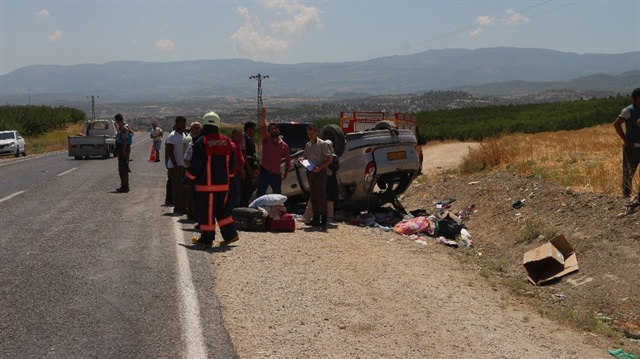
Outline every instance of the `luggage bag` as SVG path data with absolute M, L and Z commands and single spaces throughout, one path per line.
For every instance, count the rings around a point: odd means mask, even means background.
M 265 231 L 265 227 L 266 223 L 265 219 L 261 210 L 252 208 L 244 207 L 240 207 L 232 210 L 232 216 L 236 229 L 242 231 Z
M 270 217 L 266 217 L 266 230 L 274 232 L 295 232 L 295 219 L 290 213 L 286 213 L 281 216 L 281 219 L 275 220 Z

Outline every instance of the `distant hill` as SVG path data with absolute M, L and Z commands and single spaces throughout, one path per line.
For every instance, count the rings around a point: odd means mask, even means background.
M 506 82 L 499 82 L 473 86 L 462 86 L 454 87 L 453 90 L 468 92 L 475 95 L 492 96 L 515 96 L 547 92 L 555 90 L 576 90 L 589 91 L 614 94 L 619 93 L 625 94 L 629 93 L 635 88 L 640 87 L 640 70 L 628 71 L 616 76 L 600 73 L 586 76 L 567 81 L 556 81 L 532 82 L 519 80 Z
M 28 93 L 44 98 L 57 99 L 98 95 L 103 102 L 168 101 L 231 97 L 248 98 L 255 97 L 257 83 L 248 77 L 259 73 L 270 76 L 263 83 L 264 95 L 270 97 L 323 98 L 348 98 L 392 94 L 420 94 L 427 91 L 450 90 L 461 90 L 484 95 L 524 94 L 560 88 L 622 93 L 640 85 L 638 78 L 640 51 L 621 54 L 580 54 L 540 49 L 516 48 L 486 48 L 473 50 L 454 49 L 430 50 L 418 54 L 383 57 L 361 62 L 277 64 L 240 59 L 206 60 L 154 63 L 133 61 L 120 61 L 103 64 L 59 65 L 36 65 L 23 67 L 0 77 L 0 101 L 15 103 L 19 98 L 23 103 Z

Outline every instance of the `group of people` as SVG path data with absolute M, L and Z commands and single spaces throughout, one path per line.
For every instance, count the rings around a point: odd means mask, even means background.
M 226 245 L 239 239 L 230 212 L 237 207 L 248 207 L 255 190 L 257 197 L 265 195 L 270 186 L 272 193 L 281 193 L 282 183 L 287 177 L 291 164 L 289 145 L 281 138 L 279 125 L 275 123 L 266 124 L 266 113 L 264 107 L 260 114 L 259 124 L 262 141 L 262 159 L 258 158 L 254 138 L 257 131 L 257 124 L 250 121 L 245 123 L 243 128 L 233 128 L 230 139 L 219 132 L 221 118 L 214 112 L 209 112 L 202 118 L 202 123 L 192 122 L 186 134 L 186 117 L 176 116 L 174 128 L 165 142 L 165 163 L 168 173 L 165 205 L 173 205 L 173 212 L 199 222 L 201 237 L 194 239 L 194 243 L 208 247 L 212 246 L 216 219 L 224 239 L 221 245 Z M 309 140 L 298 160 L 301 165 L 306 167 L 309 186 L 309 200 L 302 220 L 309 225 L 325 227 L 332 221 L 334 203 L 338 201 L 338 188 L 336 172 L 339 168 L 339 161 L 333 150 L 331 142 L 320 139 L 316 125 L 310 124 L 306 129 Z M 640 208 L 640 189 L 634 197 L 632 191 L 632 180 L 640 164 L 640 87 L 632 91 L 632 104 L 624 108 L 613 123 L 616 132 L 623 142 L 622 167 L 622 195 L 630 199 L 628 207 Z M 117 128 L 116 149 L 120 187 L 115 191 L 124 193 L 129 192 L 129 162 L 133 133 L 120 114 L 114 116 Z M 164 134 L 155 121 L 150 135 L 156 156 L 156 162 L 160 162 L 160 150 Z
M 212 248 L 217 224 L 223 239 L 219 246 L 225 246 L 239 239 L 231 214 L 234 208 L 248 206 L 255 190 L 257 198 L 263 195 L 271 188 L 271 193 L 282 194 L 282 182 L 286 179 L 292 163 L 289 147 L 282 137 L 277 123 L 266 124 L 266 112 L 263 107 L 258 124 L 250 121 L 245 123 L 243 128 L 237 127 L 232 129 L 230 139 L 220 132 L 221 119 L 214 111 L 204 115 L 201 122 L 192 122 L 187 132 L 187 118 L 177 115 L 172 131 L 165 140 L 165 165 L 167 169 L 167 180 L 165 205 L 173 207 L 173 214 L 195 221 L 201 235 L 192 239 L 193 244 Z M 303 218 L 307 224 L 325 228 L 332 218 L 333 204 L 337 201 L 338 191 L 336 172 L 339 167 L 338 157 L 333 153 L 332 144 L 319 138 L 317 126 L 310 124 L 306 129 L 309 140 L 299 161 L 306 168 L 309 185 L 309 202 Z M 118 157 L 118 171 L 122 182 L 118 192 L 129 192 L 129 157 L 132 141 L 132 133 L 121 114 L 116 114 L 115 119 L 118 130 L 116 141 Z M 160 151 L 163 139 L 163 131 L 154 120 L 150 135 L 156 157 L 155 162 L 160 162 Z M 259 124 L 262 141 L 262 158 L 258 158 L 254 139 Z

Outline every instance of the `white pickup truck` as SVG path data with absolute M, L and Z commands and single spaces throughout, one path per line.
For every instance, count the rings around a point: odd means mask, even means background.
M 68 155 L 78 159 L 93 157 L 98 156 L 107 159 L 112 153 L 115 158 L 115 146 L 116 132 L 114 120 L 90 120 L 85 122 L 82 132 L 75 136 L 68 136 Z
M 375 129 L 353 132 L 345 134 L 339 126 L 331 124 L 323 127 L 318 134 L 320 138 L 333 141 L 335 153 L 339 156 L 340 168 L 337 172 L 339 188 L 339 201 L 336 205 L 337 208 L 359 211 L 374 209 L 389 203 L 404 213 L 404 209 L 396 197 L 405 192 L 420 171 L 420 161 L 416 136 L 410 129 L 398 129 L 392 126 L 387 126 L 383 129 Z M 307 123 L 279 123 L 281 134 L 292 151 L 292 165 L 287 177 L 282 185 L 282 194 L 288 197 L 288 203 L 307 200 L 309 188 L 305 169 L 296 159 L 302 155 L 302 149 L 308 140 L 305 130 Z M 284 162 L 281 169 L 284 171 Z

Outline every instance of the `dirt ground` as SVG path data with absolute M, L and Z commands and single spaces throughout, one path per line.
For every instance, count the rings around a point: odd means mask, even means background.
M 608 358 L 605 349 L 619 348 L 638 354 L 640 346 L 629 338 L 613 339 L 549 319 L 551 312 L 568 313 L 566 320 L 573 323 L 581 312 L 591 312 L 633 337 L 640 327 L 640 286 L 638 281 L 640 270 L 640 219 L 639 215 L 623 215 L 625 200 L 597 194 L 581 193 L 537 181 L 500 173 L 458 177 L 443 174 L 443 170 L 455 165 L 468 150 L 469 144 L 431 144 L 425 150 L 425 172 L 401 200 L 407 210 L 422 209 L 435 212 L 434 202 L 453 197 L 452 212 L 475 204 L 477 211 L 464 221 L 476 245 L 473 250 L 446 247 L 427 237 L 419 241 L 377 228 L 367 228 L 341 223 L 331 226 L 326 232 L 312 229 L 299 222 L 295 233 L 263 233 L 241 232 L 241 240 L 225 251 L 215 251 L 211 256 L 217 270 L 214 290 L 219 294 L 226 326 L 240 358 Z M 551 284 L 537 287 L 529 283 L 521 263 L 523 253 L 547 241 L 540 239 L 527 243 L 516 243 L 517 233 L 532 220 L 542 229 L 564 235 L 576 251 L 580 270 Z M 512 210 L 512 201 L 526 199 L 524 207 Z

